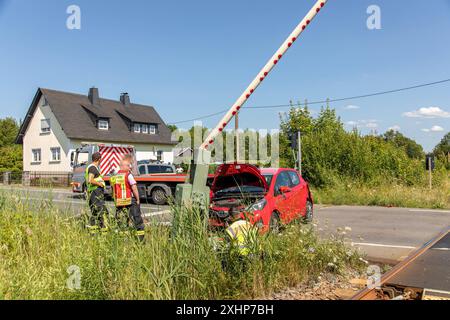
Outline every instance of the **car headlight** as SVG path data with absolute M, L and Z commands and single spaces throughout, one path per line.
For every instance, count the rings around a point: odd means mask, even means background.
M 264 209 L 267 203 L 267 200 L 265 199 L 263 199 L 251 205 L 248 209 L 248 211 L 252 212 L 255 211 L 260 211 Z

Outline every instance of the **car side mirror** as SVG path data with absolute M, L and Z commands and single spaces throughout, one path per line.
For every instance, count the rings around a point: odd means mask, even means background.
M 281 186 L 279 189 L 280 193 L 283 194 L 291 192 L 293 190 L 289 187 L 285 186 Z

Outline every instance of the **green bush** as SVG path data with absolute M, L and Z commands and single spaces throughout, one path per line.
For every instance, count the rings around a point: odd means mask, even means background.
M 409 186 L 420 185 L 426 185 L 426 175 L 424 159 L 419 159 L 419 149 L 408 155 L 408 148 L 399 146 L 399 144 L 413 144 L 411 140 L 404 137 L 387 138 L 383 136 L 368 135 L 364 136 L 356 129 L 350 132 L 346 131 L 341 121 L 337 116 L 335 110 L 328 108 L 323 109 L 317 118 L 312 117 L 307 108 L 292 108 L 287 118 L 281 123 L 282 136 L 280 140 L 281 165 L 291 167 L 295 165 L 291 147 L 287 138 L 289 132 L 301 130 L 302 134 L 303 176 L 314 186 L 320 188 L 332 187 L 348 181 L 358 182 L 367 186 L 394 184 Z M 445 177 L 445 171 L 439 171 L 442 175 L 435 180 L 440 183 Z

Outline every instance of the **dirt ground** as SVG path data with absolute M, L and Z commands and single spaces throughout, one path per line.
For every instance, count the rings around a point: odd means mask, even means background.
M 323 274 L 317 278 L 295 288 L 291 288 L 275 293 L 265 299 L 274 300 L 345 300 L 350 299 L 366 286 L 366 279 L 361 279 L 360 275 L 355 272 L 350 272 L 346 277 L 330 274 Z

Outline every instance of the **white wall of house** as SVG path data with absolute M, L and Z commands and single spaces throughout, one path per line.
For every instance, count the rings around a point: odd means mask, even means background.
M 24 171 L 55 172 L 71 172 L 70 161 L 70 155 L 72 148 L 70 141 L 66 136 L 49 106 L 43 106 L 43 99 L 40 100 L 23 139 L 23 163 Z M 50 131 L 44 133 L 41 129 L 41 121 L 47 118 L 50 122 Z M 51 148 L 60 148 L 60 159 L 52 159 Z M 33 160 L 33 150 L 41 150 L 41 157 L 40 161 Z

